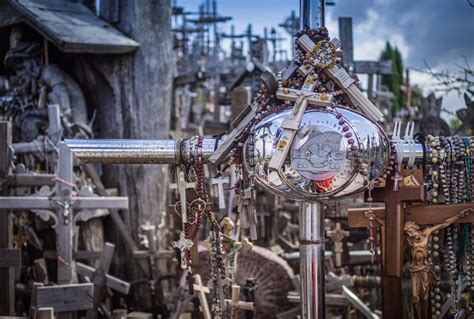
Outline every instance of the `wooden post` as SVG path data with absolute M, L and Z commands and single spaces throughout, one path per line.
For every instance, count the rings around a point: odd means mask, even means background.
M 404 202 L 409 201 L 415 202 L 424 200 L 425 195 L 423 183 L 423 173 L 420 169 L 415 171 L 407 171 L 403 174 L 407 176 L 411 174 L 419 181 L 421 185 L 415 186 L 402 186 L 398 187 L 398 191 L 394 191 L 395 182 L 392 178 L 388 178 L 384 188 L 376 188 L 373 192 L 373 198 L 375 202 L 385 202 L 385 226 L 383 245 L 382 280 L 383 298 L 383 308 L 384 318 L 389 319 L 401 318 L 403 314 L 402 280 L 403 264 L 403 252 L 404 236 L 403 229 L 405 220 L 404 215 Z
M 15 285 L 14 278 L 14 268 L 8 267 L 4 268 L 0 267 L 0 315 L 14 315 L 14 301 L 15 293 L 14 289 Z M 12 143 L 12 138 L 11 123 L 6 121 L 0 121 L 0 183 L 6 179 L 10 172 L 10 164 L 9 159 L 10 155 L 9 151 Z M 0 249 L 8 249 L 12 248 L 13 239 L 12 226 L 12 222 L 10 214 L 5 212 L 0 212 Z M 9 195 L 7 191 L 4 187 L 0 188 L 2 195 Z

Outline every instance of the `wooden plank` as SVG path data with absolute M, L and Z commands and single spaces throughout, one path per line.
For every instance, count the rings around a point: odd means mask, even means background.
M 50 307 L 49 308 L 45 308 L 45 307 L 43 308 L 39 308 L 35 317 L 35 319 L 54 319 L 54 309 Z
M 106 277 L 106 286 L 109 286 L 108 287 L 124 294 L 128 294 L 130 288 L 130 284 L 118 278 L 114 277 L 108 274 L 104 277 Z M 96 270 L 92 267 L 79 262 L 77 263 L 76 264 L 76 271 L 80 274 L 87 277 L 92 279 Z
M 352 21 L 352 17 L 339 17 L 339 36 L 341 43 L 341 48 L 343 51 L 343 62 L 345 66 L 351 66 L 353 63 L 353 44 Z
M 3 268 L 16 267 L 21 265 L 21 254 L 19 249 L 0 248 L 0 268 Z
M 82 310 L 87 310 L 93 308 L 93 293 L 94 289 L 92 283 L 86 283 L 84 284 L 72 284 L 55 286 L 41 287 L 37 288 L 37 304 L 38 308 L 53 307 L 55 312 L 70 312 Z
M 52 186 L 56 183 L 54 180 L 55 174 L 46 174 L 24 173 L 11 174 L 13 175 L 8 176 L 7 184 L 11 186 L 40 186 L 47 185 Z
M 455 215 L 464 209 L 470 208 L 474 208 L 473 203 L 466 203 L 462 204 L 438 205 L 410 206 L 405 207 L 405 221 L 413 221 L 419 225 L 423 225 L 438 224 Z M 349 227 L 368 227 L 368 219 L 364 216 L 364 212 L 367 211 L 367 208 L 356 208 L 352 209 L 348 209 L 348 221 Z M 385 215 L 385 209 L 382 207 L 372 208 L 378 218 L 384 219 Z M 471 214 L 466 217 L 457 221 L 456 223 L 474 223 L 474 214 Z
M 12 139 L 11 122 L 5 121 L 0 121 L 0 181 L 5 180 L 10 173 L 11 169 L 10 164 L 10 147 L 12 143 Z
M 355 61 L 354 64 L 354 71 L 355 73 L 366 74 L 379 74 L 388 75 L 392 74 L 392 70 L 391 61 L 387 61 L 383 60 L 385 61 Z
M 0 268 L 0 315 L 14 315 L 15 307 L 15 285 L 14 268 Z M 0 247 L 8 249 L 12 247 L 13 239 L 13 228 L 12 215 L 4 212 L 0 212 Z
M 72 267 L 73 235 L 74 235 L 73 226 L 73 214 L 72 209 L 67 205 L 73 202 L 72 193 L 72 186 L 74 183 L 73 160 L 73 155 L 69 148 L 62 142 L 59 145 L 59 160 L 57 174 L 58 178 L 65 182 L 57 182 L 57 194 L 61 197 L 56 200 L 61 205 L 57 211 L 58 222 L 55 229 L 56 233 L 57 251 L 58 255 L 57 262 L 57 280 L 59 284 L 70 284 L 73 278 Z
M 100 19 L 91 11 L 82 4 L 55 0 L 46 1 L 36 0 L 8 0 L 11 5 L 25 16 L 27 23 L 40 33 L 47 39 L 53 43 L 61 50 L 65 52 L 114 54 L 131 52 L 137 49 L 139 45 L 137 42 L 125 36 L 111 25 Z

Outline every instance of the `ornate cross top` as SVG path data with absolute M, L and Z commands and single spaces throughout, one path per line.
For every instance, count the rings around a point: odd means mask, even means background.
M 376 107 L 357 87 L 354 80 L 344 69 L 330 63 L 328 64 L 322 63 L 326 66 L 325 69 L 328 75 L 339 84 L 344 92 L 348 95 L 351 101 L 357 106 L 370 118 L 375 121 L 379 121 L 383 118 L 383 114 Z M 318 58 L 318 61 L 322 61 L 329 58 L 322 55 L 321 57 L 321 53 L 326 53 L 326 51 L 319 52 L 316 45 L 308 35 L 302 35 L 297 41 L 305 51 L 313 55 L 313 64 L 314 62 L 314 58 Z M 335 50 L 340 47 L 340 42 L 336 38 L 330 41 Z M 321 62 L 316 65 L 320 66 Z
M 231 306 L 231 318 L 235 318 L 237 313 L 238 309 L 245 310 L 253 310 L 254 308 L 254 303 L 252 302 L 247 302 L 241 301 L 239 300 L 240 294 L 240 286 L 236 285 L 232 285 L 232 289 L 231 300 L 225 299 L 226 303 L 230 308 Z
M 193 245 L 193 241 L 189 239 L 186 239 L 185 236 L 184 232 L 180 232 L 178 241 L 172 242 L 172 247 L 177 249 L 180 250 L 181 267 L 182 269 L 186 269 L 187 268 L 187 264 L 186 251 L 190 249 Z
M 211 178 L 211 185 L 213 185 L 217 190 L 216 192 L 218 196 L 219 200 L 219 209 L 224 209 L 225 207 L 224 185 L 225 184 L 229 184 L 229 177 L 227 176 L 221 176 L 219 177 Z
M 206 296 L 206 294 L 210 294 L 210 289 L 206 286 L 203 285 L 201 277 L 198 273 L 195 276 L 195 282 L 193 286 L 193 290 L 198 293 L 197 294 L 200 302 L 201 307 L 201 311 L 204 317 L 204 319 L 212 319 Z
M 334 229 L 327 232 L 327 236 L 331 239 L 334 244 L 334 248 L 336 264 L 336 267 L 340 267 L 342 265 L 342 261 L 341 257 L 343 250 L 343 242 L 342 242 L 344 238 L 350 236 L 350 232 L 345 230 L 341 228 L 341 224 L 340 223 L 336 223 L 336 227 Z
M 183 224 L 187 222 L 187 212 L 186 208 L 187 204 L 186 195 L 186 190 L 191 188 L 195 188 L 195 183 L 191 182 L 186 182 L 184 176 L 184 172 L 178 167 L 180 166 L 176 166 L 176 184 L 172 184 L 169 186 L 173 189 L 177 189 L 179 194 L 180 201 L 181 213 L 182 222 Z

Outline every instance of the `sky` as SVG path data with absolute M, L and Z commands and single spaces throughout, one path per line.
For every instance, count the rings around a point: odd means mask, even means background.
M 460 71 L 456 64 L 465 65 L 464 56 L 474 69 L 474 0 L 334 0 L 335 5 L 326 7 L 326 25 L 332 37 L 338 37 L 338 17 L 352 17 L 353 23 L 354 60 L 374 60 L 378 58 L 387 41 L 398 47 L 403 55 L 405 66 L 409 67 L 425 69 L 425 60 L 434 71 L 448 71 L 453 74 Z M 223 32 L 230 32 L 230 26 L 234 25 L 237 33 L 244 32 L 250 22 L 253 26 L 253 32 L 263 35 L 263 28 L 275 27 L 280 34 L 288 38 L 283 44 L 283 48 L 290 48 L 290 36 L 278 24 L 282 22 L 294 11 L 298 14 L 300 0 L 218 0 L 218 14 L 226 16 L 232 16 L 233 20 L 221 26 Z M 443 98 L 443 107 L 451 111 L 464 107 L 463 98 L 452 92 Z M 429 84 L 433 82 L 430 76 L 416 71 L 410 71 L 411 82 L 425 88 L 425 93 L 429 93 Z M 176 0 L 179 6 L 184 6 L 187 11 L 196 11 L 202 0 Z M 448 118 L 447 113 L 441 114 Z M 363 84 L 364 78 L 360 77 Z

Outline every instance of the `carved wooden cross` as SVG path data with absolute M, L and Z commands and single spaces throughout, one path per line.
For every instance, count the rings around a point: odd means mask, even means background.
M 210 294 L 210 289 L 202 284 L 202 280 L 200 275 L 196 273 L 195 278 L 195 283 L 193 286 L 193 290 L 198 293 L 197 294 L 200 302 L 201 307 L 201 311 L 204 317 L 204 319 L 212 319 L 206 296 L 206 294 Z
M 221 177 L 211 178 L 211 185 L 213 185 L 217 191 L 216 192 L 218 196 L 219 202 L 219 209 L 224 209 L 225 207 L 224 185 L 229 183 L 229 177 L 227 176 L 219 176 Z
M 330 240 L 334 243 L 335 261 L 336 267 L 341 267 L 342 263 L 342 258 L 341 258 L 343 251 L 343 239 L 346 237 L 350 236 L 350 232 L 349 231 L 345 231 L 341 228 L 341 224 L 338 222 L 333 230 L 327 231 L 327 236 L 332 239 Z
M 288 118 L 283 121 L 281 125 L 283 132 L 278 141 L 272 157 L 269 163 L 269 169 L 274 171 L 280 169 L 283 165 L 299 126 L 305 112 L 308 104 L 327 107 L 331 105 L 333 96 L 329 94 L 322 94 L 313 92 L 317 79 L 315 74 L 311 73 L 306 79 L 302 87 L 301 91 L 287 88 L 279 89 L 276 94 L 277 98 L 284 100 L 295 101 L 292 111 Z
M 187 207 L 186 190 L 190 188 L 195 188 L 195 183 L 191 182 L 189 182 L 189 183 L 185 181 L 184 172 L 178 167 L 180 166 L 176 166 L 176 183 L 169 186 L 173 189 L 177 189 L 179 195 L 181 212 L 181 216 L 183 225 L 188 221 L 187 218 Z
M 52 198 L 48 197 L 22 196 L 23 197 L 0 197 L 0 214 L 4 215 L 5 210 L 38 210 L 40 218 L 46 221 L 50 220 L 54 220 L 54 228 L 57 236 L 58 284 L 68 286 L 64 288 L 65 293 L 64 298 L 74 295 L 73 289 L 85 295 L 90 288 L 82 285 L 69 285 L 73 277 L 73 240 L 75 223 L 76 219 L 73 210 L 108 208 L 128 209 L 128 197 L 73 197 L 73 189 L 74 183 L 73 174 L 73 156 L 70 149 L 62 142 L 59 146 L 59 168 L 57 172 L 57 188 L 56 197 Z M 42 293 L 45 293 L 53 287 L 45 287 L 38 290 Z M 70 316 L 67 310 L 58 317 L 65 318 Z M 60 297 L 59 286 L 55 286 L 54 290 Z M 75 309 L 70 307 L 71 311 L 83 310 L 88 308 Z M 55 214 L 50 212 L 52 210 L 58 212 Z M 80 307 L 86 307 L 83 303 Z M 60 302 L 59 299 L 54 302 Z
M 76 271 L 83 276 L 90 278 L 92 283 L 94 284 L 94 294 L 93 301 L 94 307 L 87 311 L 87 319 L 97 318 L 98 314 L 98 308 L 100 308 L 106 286 L 123 294 L 128 294 L 130 288 L 130 284 L 122 280 L 108 274 L 115 247 L 112 243 L 105 243 L 102 257 L 101 257 L 99 269 L 94 269 L 94 268 L 79 262 L 76 263 Z
M 232 285 L 232 289 L 231 300 L 225 299 L 226 303 L 231 309 L 231 316 L 229 317 L 233 318 L 236 316 L 237 312 L 239 309 L 244 310 L 253 310 L 254 308 L 254 303 L 252 302 L 247 302 L 241 301 L 239 300 L 240 294 L 240 286 L 236 285 Z

